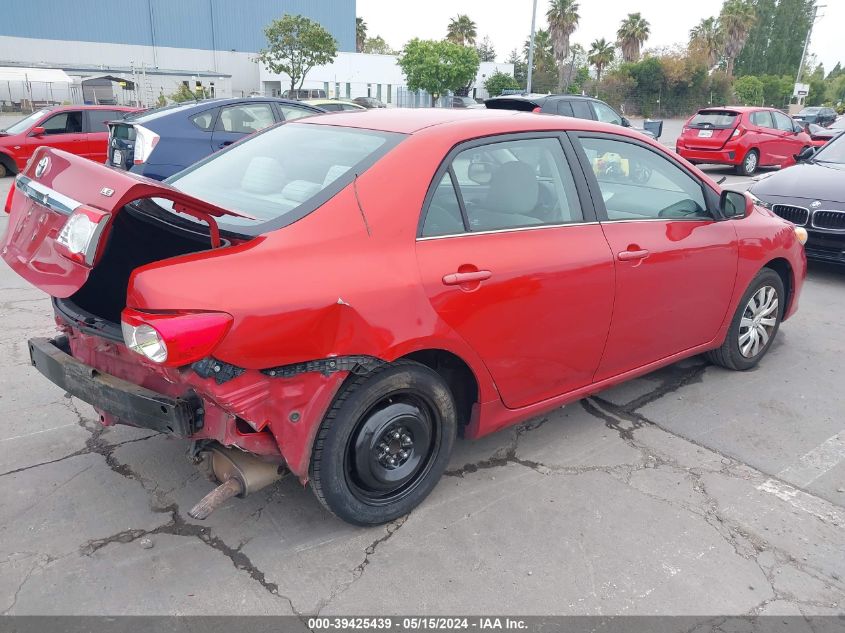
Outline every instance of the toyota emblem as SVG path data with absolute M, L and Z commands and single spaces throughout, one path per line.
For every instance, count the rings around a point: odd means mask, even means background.
M 39 178 L 45 174 L 48 170 L 50 165 L 50 160 L 48 156 L 44 156 L 37 164 L 35 171 L 35 177 Z

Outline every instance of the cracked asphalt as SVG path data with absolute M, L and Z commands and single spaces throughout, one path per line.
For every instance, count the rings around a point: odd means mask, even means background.
M 783 326 L 769 355 L 755 371 L 734 374 L 693 358 L 475 442 L 459 441 L 447 474 L 421 508 L 386 526 L 368 529 L 350 526 L 325 513 L 311 493 L 290 477 L 246 499 L 230 501 L 203 523 L 188 518 L 186 510 L 213 487 L 185 457 L 186 443 L 129 427 L 102 428 L 90 406 L 67 397 L 29 366 L 26 338 L 54 332 L 49 300 L 0 263 L 0 590 L 0 614 L 170 615 L 201 614 L 505 614 L 832 615 L 845 613 L 845 400 L 841 371 L 845 342 L 845 269 L 812 265 L 798 315 Z M 12 179 L 0 180 L 3 199 Z

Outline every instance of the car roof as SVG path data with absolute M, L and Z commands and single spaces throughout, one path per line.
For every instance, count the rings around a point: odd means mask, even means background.
M 343 103 L 353 105 L 360 107 L 354 101 L 347 99 L 340 99 L 318 98 L 311 99 L 307 99 L 299 101 L 298 103 L 304 103 L 309 105 L 320 106 L 326 104 L 330 104 Z
M 600 101 L 598 99 L 584 95 L 568 94 L 550 94 L 528 93 L 522 93 L 524 94 L 502 95 L 488 99 L 487 101 L 506 100 L 522 100 L 540 103 L 539 102 L 547 100 L 571 100 Z
M 416 134 L 429 129 L 451 126 L 457 131 L 456 137 L 470 138 L 480 136 L 528 131 L 581 130 L 610 132 L 640 139 L 642 135 L 616 125 L 600 123 L 595 121 L 548 114 L 537 114 L 512 110 L 500 110 L 452 108 L 388 108 L 368 111 L 366 115 L 355 112 L 334 112 L 331 117 L 311 117 L 297 120 L 296 124 L 330 125 L 409 134 Z
M 271 97 L 240 97 L 238 98 L 215 98 L 169 104 L 158 108 L 142 111 L 126 119 L 141 123 L 147 120 L 159 119 L 172 113 L 192 114 L 202 112 L 212 107 L 242 104 L 270 102 L 286 105 L 291 105 L 309 108 L 316 112 L 321 111 L 316 107 L 296 100 Z

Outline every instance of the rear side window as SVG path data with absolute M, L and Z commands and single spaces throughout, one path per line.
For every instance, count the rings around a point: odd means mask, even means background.
M 118 111 L 104 110 L 88 110 L 89 132 L 94 133 L 102 132 L 104 133 L 108 131 L 107 121 L 116 120 L 122 118 L 123 113 Z
M 692 128 L 707 129 L 729 129 L 736 126 L 738 113 L 730 111 L 707 110 L 698 112 L 690 121 L 688 126 Z
M 190 118 L 192 123 L 201 130 L 206 131 L 211 131 L 213 127 L 217 110 L 218 109 L 214 108 L 200 113 Z
M 553 137 L 496 142 L 469 148 L 456 155 L 449 170 L 456 186 L 450 190 L 451 181 L 444 176 L 440 181 L 432 197 L 423 227 L 423 237 L 470 231 L 492 231 L 536 226 L 568 224 L 582 221 L 583 217 L 573 178 L 559 141 Z M 455 212 L 462 206 L 465 213 L 465 219 Z M 459 227 L 456 222 L 457 217 L 462 221 Z
M 226 107 L 222 108 L 218 119 L 217 129 L 223 131 L 244 134 L 251 134 L 275 123 L 275 119 L 270 104 L 244 104 Z
M 574 116 L 572 106 L 570 102 L 565 100 L 557 100 L 557 114 L 565 116 Z
M 770 128 L 774 127 L 771 116 L 770 112 L 766 111 L 756 111 L 751 113 L 749 117 L 751 124 L 762 127 Z
M 576 100 L 571 102 L 571 106 L 575 117 L 578 118 L 590 120 L 594 118 L 591 110 L 588 103 L 580 100 Z
M 247 228 L 246 232 L 254 234 L 262 232 L 263 224 L 273 221 L 274 227 L 283 226 L 302 217 L 319 206 L 352 180 L 354 174 L 361 173 L 405 136 L 399 134 L 333 126 L 292 124 L 272 128 L 209 158 L 180 173 L 167 183 L 190 195 L 224 208 L 244 214 L 251 218 L 222 217 L 219 221 L 221 228 L 236 230 Z

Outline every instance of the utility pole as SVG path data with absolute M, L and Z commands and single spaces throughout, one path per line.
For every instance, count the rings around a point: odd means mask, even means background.
M 527 77 L 526 92 L 531 94 L 532 88 L 533 62 L 534 54 L 535 27 L 536 23 L 536 16 L 537 0 L 533 0 L 531 27 L 529 46 L 529 50 L 527 66 Z
M 804 45 L 798 71 L 796 78 L 796 84 L 800 83 L 801 77 L 808 48 L 814 24 L 818 16 L 818 10 L 827 6 L 825 5 L 815 5 L 813 9 L 813 13 L 804 44 Z

